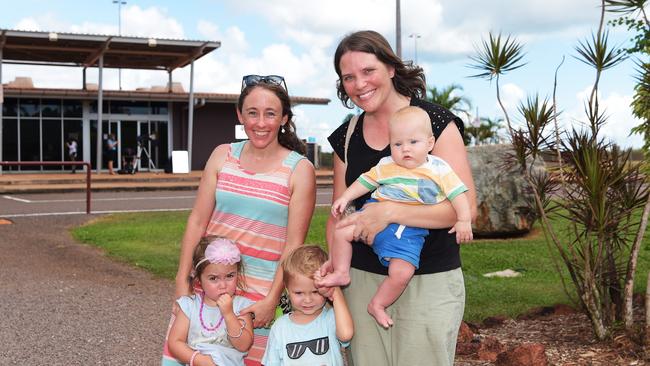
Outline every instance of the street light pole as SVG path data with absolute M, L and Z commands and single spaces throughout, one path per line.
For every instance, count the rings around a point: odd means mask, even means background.
M 121 6 L 127 4 L 127 2 L 123 0 L 112 0 L 113 5 L 114 4 L 118 4 L 118 35 L 121 36 Z M 118 68 L 118 82 L 119 90 L 122 90 L 121 83 L 121 68 Z
M 398 57 L 401 58 L 402 54 L 401 37 L 401 19 L 400 0 L 396 0 L 396 52 Z
M 418 64 L 417 49 L 417 39 L 422 37 L 420 35 L 416 33 L 413 33 L 409 35 L 409 38 L 413 38 L 414 40 L 414 64 L 416 65 Z

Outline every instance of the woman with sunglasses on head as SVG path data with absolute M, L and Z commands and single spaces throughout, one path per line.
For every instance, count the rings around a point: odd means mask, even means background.
M 277 270 L 278 264 L 286 255 L 304 242 L 315 205 L 315 174 L 313 165 L 304 157 L 305 145 L 297 136 L 289 97 L 284 79 L 275 75 L 268 76 L 248 75 L 243 78 L 241 92 L 237 106 L 237 117 L 244 127 L 249 140 L 217 146 L 205 166 L 193 208 L 182 240 L 178 272 L 176 276 L 176 298 L 190 293 L 187 280 L 191 273 L 192 252 L 202 236 L 215 235 L 229 239 L 236 243 L 242 255 L 246 287 L 242 295 L 257 302 L 241 311 L 241 315 L 252 314 L 254 319 L 255 335 L 254 343 L 245 360 L 247 365 L 259 365 L 264 352 L 269 331 L 266 327 L 272 322 L 283 288 L 283 272 Z M 162 365 L 175 364 L 166 349 Z
M 350 346 L 354 365 L 392 366 L 405 365 L 453 365 L 457 333 L 463 316 L 465 297 L 459 250 L 454 234 L 447 233 L 456 221 L 456 214 L 449 201 L 436 205 L 411 205 L 389 201 L 365 204 L 369 197 L 368 193 L 354 201 L 357 210 L 363 209 L 339 221 L 332 217 L 328 220 L 327 231 L 328 243 L 332 242 L 335 227 L 355 226 L 350 277 L 351 281 L 345 293 L 355 324 L 356 333 Z M 424 73 L 420 67 L 404 62 L 395 55 L 384 37 L 373 31 L 359 31 L 348 35 L 339 43 L 334 59 L 334 65 L 339 78 L 337 85 L 338 96 L 346 107 L 351 108 L 355 105 L 363 110 L 348 133 L 349 121 L 341 125 L 328 138 L 335 152 L 333 202 L 362 174 L 377 164 L 380 159 L 390 155 L 389 136 L 389 120 L 395 112 L 409 105 L 423 108 L 430 118 L 436 143 L 431 153 L 447 161 L 468 188 L 468 193 L 473 219 L 476 214 L 476 193 L 462 137 L 464 123 L 445 108 L 422 100 L 426 92 Z M 420 266 L 402 294 L 386 311 L 395 324 L 387 329 L 379 325 L 366 310 L 375 290 L 387 275 L 387 268 L 382 265 L 370 247 L 376 235 L 391 223 L 430 229 L 420 256 Z M 331 262 L 327 262 L 321 269 L 321 276 L 332 271 Z

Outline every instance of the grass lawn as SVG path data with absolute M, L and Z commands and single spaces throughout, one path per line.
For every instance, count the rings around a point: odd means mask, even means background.
M 527 237 L 503 240 L 478 240 L 461 247 L 462 258 L 467 294 L 465 321 L 479 321 L 488 316 L 501 314 L 513 317 L 533 307 L 565 303 L 570 305 L 571 301 L 563 291 L 559 275 L 555 269 L 548 247 L 541 232 L 535 232 Z M 145 269 L 161 277 L 172 279 L 176 271 L 180 242 L 189 212 L 157 212 L 151 213 L 116 214 L 103 217 L 73 230 L 73 236 L 79 241 L 103 248 L 108 255 Z M 639 255 L 635 292 L 644 292 L 648 273 L 650 269 L 650 233 L 646 233 L 645 239 Z M 306 242 L 325 246 L 325 225 L 330 208 L 317 208 L 313 218 Z M 516 278 L 485 278 L 482 274 L 510 268 L 523 274 Z M 567 284 L 571 293 L 575 293 L 568 277 Z M 558 262 L 563 270 L 564 265 Z

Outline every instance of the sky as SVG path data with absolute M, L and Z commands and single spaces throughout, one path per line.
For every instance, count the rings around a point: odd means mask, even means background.
M 0 28 L 26 30 L 137 36 L 178 39 L 220 41 L 222 46 L 195 63 L 195 92 L 239 93 L 243 74 L 284 75 L 291 95 L 331 99 L 327 106 L 301 105 L 294 107 L 295 121 L 301 138 L 313 138 L 322 145 L 323 151 L 331 151 L 327 137 L 351 110 L 345 109 L 336 96 L 336 75 L 333 65 L 333 54 L 340 39 L 352 31 L 371 29 L 382 33 L 395 49 L 396 2 L 392 0 L 272 0 L 126 0 L 120 7 L 111 0 L 24 0 L 18 1 L 0 0 Z M 515 127 L 523 123 L 518 110 L 519 103 L 536 94 L 543 98 L 552 98 L 554 73 L 561 60 L 565 60 L 558 73 L 557 99 L 561 125 L 567 128 L 579 128 L 585 120 L 584 107 L 595 78 L 595 71 L 577 59 L 576 45 L 597 30 L 600 13 L 598 0 L 401 0 L 402 59 L 414 61 L 424 69 L 428 85 L 440 88 L 453 84 L 463 87 L 459 94 L 471 100 L 473 117 L 501 118 L 503 114 L 497 103 L 494 82 L 470 77 L 477 71 L 469 67 L 477 46 L 492 32 L 512 36 L 524 45 L 524 66 L 500 78 L 502 98 Z M 608 120 L 602 131 L 602 136 L 624 147 L 641 147 L 643 141 L 639 135 L 630 135 L 630 129 L 641 122 L 631 115 L 630 106 L 633 94 L 635 66 L 631 58 L 616 67 L 605 72 L 601 78 L 599 92 Z M 31 76 L 36 87 L 79 88 L 82 81 L 81 68 L 3 65 L 2 82 L 6 83 L 18 76 Z M 167 72 L 122 70 L 122 89 L 167 84 Z M 630 35 L 623 27 L 609 29 L 611 44 L 625 46 Z M 104 71 L 105 89 L 118 89 L 118 72 L 112 68 Z M 173 79 L 189 90 L 189 66 L 173 72 Z M 97 70 L 88 70 L 88 82 L 97 82 Z

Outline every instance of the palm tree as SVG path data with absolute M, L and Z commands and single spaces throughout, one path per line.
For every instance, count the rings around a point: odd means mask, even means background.
M 477 48 L 477 55 L 469 58 L 475 62 L 471 67 L 483 71 L 478 74 L 471 76 L 486 78 L 491 81 L 494 77 L 496 80 L 496 88 L 497 100 L 504 113 L 509 132 L 513 132 L 509 117 L 500 97 L 499 77 L 509 71 L 514 70 L 524 65 L 521 61 L 523 57 L 523 46 L 514 39 L 511 39 L 508 35 L 502 43 L 501 33 L 495 36 L 490 32 L 488 41 L 484 40 L 482 48 Z
M 605 9 L 610 12 L 621 14 L 619 18 L 613 21 L 613 25 L 624 25 L 631 30 L 637 34 L 632 38 L 633 46 L 626 51 L 630 53 L 640 53 L 646 56 L 650 53 L 650 20 L 645 10 L 648 0 L 605 0 Z M 637 82 L 632 104 L 632 113 L 641 120 L 640 124 L 632 129 L 632 133 L 642 134 L 644 140 L 643 150 L 646 158 L 646 176 L 650 171 L 650 167 L 647 163 L 650 157 L 650 64 L 646 59 L 637 59 Z M 625 327 L 630 330 L 633 325 L 633 306 L 632 301 L 635 269 L 642 239 L 645 233 L 650 215 L 650 194 L 645 205 L 640 223 L 640 227 L 631 250 L 632 259 L 628 263 L 624 292 L 625 306 L 624 317 Z M 650 312 L 646 312 L 646 334 L 650 334 Z M 650 284 L 646 293 L 647 299 L 650 292 Z M 650 342 L 650 337 L 646 336 L 646 342 Z
M 479 125 L 468 124 L 465 129 L 465 134 L 464 136 L 465 144 L 468 145 L 473 141 L 473 145 L 490 144 L 494 144 L 499 143 L 500 139 L 499 130 L 502 126 L 503 118 L 498 118 L 494 119 L 481 116 Z
M 469 120 L 469 111 L 472 109 L 470 100 L 466 96 L 457 95 L 456 90 L 462 91 L 463 90 L 462 86 L 455 84 L 450 85 L 439 89 L 434 86 L 428 88 L 427 93 L 427 100 L 431 102 L 439 105 L 457 114 L 464 114 Z

